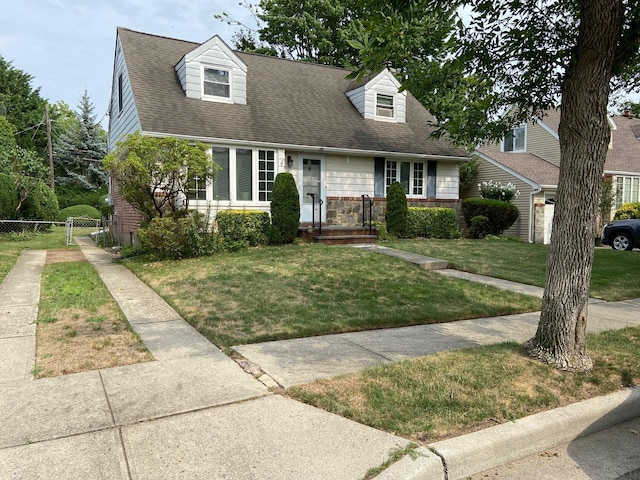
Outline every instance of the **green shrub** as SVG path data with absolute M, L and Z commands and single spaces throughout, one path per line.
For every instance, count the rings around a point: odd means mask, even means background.
M 403 186 L 398 182 L 393 182 L 389 187 L 387 193 L 387 199 L 385 216 L 385 220 L 388 233 L 402 238 L 408 236 L 408 208 L 407 201 Z
M 271 227 L 269 235 L 270 242 L 274 244 L 281 244 L 292 243 L 297 236 L 300 222 L 300 212 L 299 193 L 292 174 L 285 172 L 281 172 L 276 177 L 273 186 L 271 197 Z
M 614 220 L 632 219 L 636 219 L 640 218 L 640 202 L 630 202 L 624 204 L 619 208 L 615 211 Z
M 18 205 L 18 195 L 15 186 L 14 180 L 10 175 L 6 174 L 0 173 L 0 219 L 15 219 L 17 215 L 16 213 L 16 209 Z
M 472 218 L 471 221 L 470 230 L 472 238 L 477 239 L 485 237 L 487 233 L 489 226 L 489 219 L 485 216 L 479 215 Z
M 20 209 L 20 218 L 27 220 L 56 220 L 59 213 L 59 208 L 57 199 L 54 193 L 48 185 L 40 181 L 32 192 L 31 191 L 23 203 Z
M 419 237 L 444 239 L 459 238 L 460 234 L 456 224 L 456 209 L 433 207 L 428 208 L 408 207 L 408 235 L 412 237 Z
M 216 217 L 218 228 L 218 232 L 224 239 L 228 239 L 234 241 L 244 241 L 253 246 L 264 244 L 267 242 L 270 223 L 270 217 L 267 212 L 238 210 L 225 210 L 218 212 Z
M 64 209 L 72 206 L 81 205 L 89 205 L 100 211 L 101 215 L 96 218 L 106 217 L 112 213 L 113 208 L 105 202 L 108 192 L 108 187 L 105 185 L 94 191 L 82 189 L 76 186 L 66 185 L 64 186 L 56 186 L 55 192 L 58 199 L 60 209 Z
M 217 235 L 213 233 L 209 227 L 208 216 L 196 211 L 181 211 L 172 216 L 153 218 L 147 225 L 138 229 L 137 236 L 143 249 L 148 252 L 160 258 L 177 259 L 189 258 L 208 255 L 220 250 L 220 240 Z
M 101 219 L 102 215 L 100 211 L 94 207 L 89 205 L 75 205 L 69 207 L 63 208 L 59 213 L 57 217 L 58 221 L 66 221 L 67 218 L 72 217 L 79 217 L 97 219 Z
M 471 227 L 473 217 L 482 216 L 487 217 L 488 221 L 486 235 L 499 235 L 516 222 L 518 215 L 518 210 L 516 206 L 508 202 L 499 200 L 479 198 L 470 198 L 462 201 L 462 211 L 467 227 Z

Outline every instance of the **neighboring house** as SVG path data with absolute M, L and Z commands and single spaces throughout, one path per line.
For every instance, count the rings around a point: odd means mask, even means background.
M 394 181 L 402 182 L 411 205 L 459 207 L 459 164 L 469 159 L 468 154 L 444 140 L 431 138 L 433 118 L 409 92 L 399 90 L 400 84 L 388 69 L 359 83 L 346 79 L 348 70 L 231 50 L 217 35 L 200 44 L 117 28 L 109 127 L 109 148 L 130 133 L 139 130 L 146 135 L 161 137 L 169 136 L 204 142 L 210 145 L 214 160 L 222 169 L 212 182 L 202 179 L 193 187 L 189 207 L 215 212 L 221 209 L 269 210 L 271 190 L 275 176 L 281 171 L 293 174 L 300 192 L 301 224 L 321 217 L 325 225 L 356 225 L 361 222 L 362 194 L 375 200 L 378 219 L 382 213 L 387 187 Z M 111 185 L 113 201 L 124 235 L 132 239 L 140 219 L 118 196 L 117 185 Z M 321 210 L 313 206 L 311 194 L 324 202 Z
M 516 237 L 532 243 L 549 243 L 559 173 L 560 153 L 558 130 L 560 118 L 559 110 L 546 112 L 544 116 L 514 129 L 501 142 L 481 147 L 473 152 L 479 160 L 477 183 L 489 180 L 514 183 L 520 192 L 520 196 L 512 201 L 519 208 L 519 216 L 515 224 L 506 231 L 505 235 Z M 603 175 L 612 179 L 616 189 L 616 202 L 611 214 L 623 203 L 640 200 L 640 121 L 628 113 L 623 116 L 614 116 L 608 118 L 611 129 L 611 140 Z M 463 198 L 480 196 L 476 185 L 460 193 Z

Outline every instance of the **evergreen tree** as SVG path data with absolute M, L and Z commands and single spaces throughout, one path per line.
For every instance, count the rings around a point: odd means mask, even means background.
M 56 184 L 63 186 L 78 187 L 84 190 L 94 191 L 107 182 L 107 175 L 102 166 L 102 161 L 107 152 L 106 134 L 100 124 L 96 122 L 93 105 L 86 90 L 85 90 L 80 100 L 73 121 L 63 121 L 66 129 L 58 134 L 55 145 Z

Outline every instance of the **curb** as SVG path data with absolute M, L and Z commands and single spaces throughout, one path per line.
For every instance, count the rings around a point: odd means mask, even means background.
M 421 455 L 414 460 L 408 456 L 395 463 L 375 479 L 379 480 L 405 479 L 418 480 L 460 480 L 474 474 L 518 460 L 564 443 L 568 443 L 579 437 L 597 432 L 640 416 L 640 388 L 630 388 L 601 397 L 597 397 L 533 415 L 514 421 L 461 436 L 433 443 L 426 448 L 417 449 Z M 434 463 L 434 457 L 439 459 Z

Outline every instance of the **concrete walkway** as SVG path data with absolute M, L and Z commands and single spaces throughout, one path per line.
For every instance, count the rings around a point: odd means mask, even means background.
M 85 256 L 93 264 L 132 325 L 157 360 L 152 362 L 33 381 L 35 326 L 41 272 L 47 254 L 43 251 L 25 251 L 0 287 L 0 477 L 16 479 L 336 479 L 362 479 L 369 469 L 381 465 L 393 450 L 407 446 L 408 441 L 271 393 L 267 386 L 275 383 L 288 386 L 394 361 L 457 348 L 531 337 L 537 322 L 537 313 L 286 341 L 235 347 L 238 351 L 268 374 L 257 380 L 198 333 L 163 300 L 123 266 L 113 263 L 106 252 L 91 246 L 81 246 Z M 386 471 L 380 479 L 458 479 L 501 463 L 505 454 L 529 453 L 524 444 L 545 448 L 543 444 L 579 435 L 597 421 L 603 427 L 640 414 L 640 396 L 637 390 L 625 390 L 615 395 L 590 401 L 543 417 L 525 419 L 467 436 L 430 445 L 437 455 L 424 448 L 416 461 L 406 458 Z M 640 323 L 637 313 L 640 300 L 590 305 L 590 332 Z M 558 416 L 571 419 L 558 429 Z

